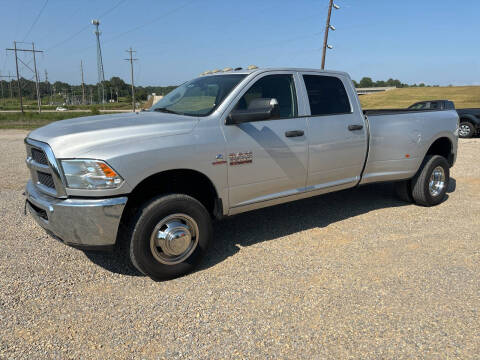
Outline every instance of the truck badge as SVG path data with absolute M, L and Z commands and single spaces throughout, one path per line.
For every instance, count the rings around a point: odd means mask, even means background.
M 230 153 L 229 156 L 229 164 L 231 165 L 235 165 L 248 164 L 253 162 L 253 155 L 252 151 L 247 151 L 249 152 Z

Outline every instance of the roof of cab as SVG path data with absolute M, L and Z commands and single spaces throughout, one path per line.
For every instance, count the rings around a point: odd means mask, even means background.
M 224 71 L 220 71 L 217 72 L 200 75 L 203 76 L 221 75 L 236 74 L 247 74 L 267 72 L 274 71 L 281 71 L 304 72 L 317 72 L 319 73 L 343 75 L 349 77 L 348 73 L 342 71 L 330 70 L 325 70 L 310 68 L 305 68 L 283 67 L 272 67 L 268 68 L 243 69 Z

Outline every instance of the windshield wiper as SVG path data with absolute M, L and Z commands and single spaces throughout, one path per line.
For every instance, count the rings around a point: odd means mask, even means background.
M 162 107 L 158 108 L 155 108 L 154 111 L 162 112 L 167 113 L 175 114 L 179 114 L 179 113 L 166 108 L 167 107 Z

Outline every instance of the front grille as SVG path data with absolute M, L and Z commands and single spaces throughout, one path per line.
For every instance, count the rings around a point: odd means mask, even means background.
M 41 184 L 45 186 L 53 189 L 55 188 L 54 181 L 52 175 L 42 172 L 39 171 L 37 172 L 38 182 Z
M 50 196 L 61 198 L 66 197 L 66 193 L 61 176 L 57 167 L 58 164 L 52 151 L 48 144 L 27 138 L 25 141 L 26 145 L 27 160 L 26 162 L 28 167 L 29 167 L 33 184 L 38 187 L 38 190 Z
M 32 159 L 38 163 L 42 164 L 43 165 L 48 165 L 47 157 L 43 151 L 35 148 L 32 148 L 31 151 Z
M 29 205 L 36 213 L 39 217 L 43 218 L 43 219 L 48 221 L 48 216 L 46 211 L 45 210 L 38 207 L 29 201 L 27 199 L 27 201 Z

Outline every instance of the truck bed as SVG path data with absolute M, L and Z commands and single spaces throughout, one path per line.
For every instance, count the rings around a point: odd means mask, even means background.
M 441 135 L 450 136 L 454 133 L 458 125 L 458 116 L 455 110 L 417 110 L 395 109 L 387 109 L 383 110 L 365 110 L 370 140 L 367 161 L 361 182 L 362 184 L 381 181 L 390 181 L 411 178 L 416 173 L 427 150 L 435 139 Z M 438 129 L 443 129 L 440 134 Z

